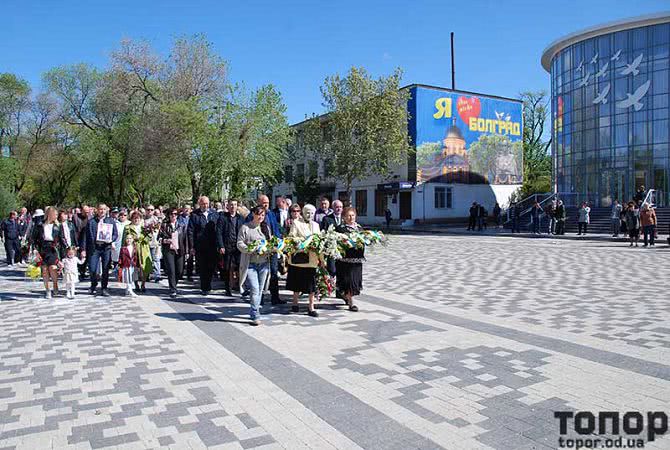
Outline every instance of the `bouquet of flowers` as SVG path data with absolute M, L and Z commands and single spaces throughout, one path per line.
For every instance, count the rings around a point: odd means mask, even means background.
M 318 298 L 320 299 L 326 297 L 331 296 L 334 289 L 333 280 L 325 267 L 321 264 L 319 264 L 316 271 L 316 277 L 318 293 Z
M 354 248 L 361 249 L 379 244 L 385 245 L 387 242 L 385 235 L 381 231 L 367 230 L 353 232 L 347 235 L 343 235 L 339 242 L 345 252 L 347 248 Z
M 40 267 L 42 263 L 42 261 L 38 253 L 34 252 L 29 259 L 29 263 L 26 269 L 26 276 L 30 278 L 31 280 L 36 281 L 41 277 L 41 271 Z
M 251 243 L 247 245 L 247 250 L 251 253 L 260 255 L 264 255 L 272 250 L 272 246 L 271 246 L 269 241 L 265 239 L 256 240 Z

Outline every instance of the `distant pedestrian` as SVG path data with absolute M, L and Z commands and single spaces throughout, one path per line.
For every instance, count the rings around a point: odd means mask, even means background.
M 640 216 L 635 201 L 628 202 L 628 207 L 625 214 L 625 220 L 630 240 L 630 247 L 632 247 L 634 243 L 638 248 L 639 236 Z
M 620 232 L 621 226 L 621 216 L 623 208 L 619 202 L 615 199 L 612 206 L 611 213 L 611 225 L 613 237 L 618 237 Z
M 500 206 L 498 202 L 496 202 L 493 209 L 493 215 L 494 221 L 497 227 L 500 227 L 502 222 L 502 217 L 501 215 L 502 211 Z
M 472 205 L 469 210 L 469 219 L 468 226 L 467 230 L 471 230 L 474 231 L 475 229 L 478 211 L 478 206 L 477 202 L 473 202 Z
M 655 246 L 655 243 L 657 219 L 655 210 L 648 204 L 643 204 L 643 205 L 640 211 L 640 221 L 643 232 L 644 238 L 644 247 L 651 246 Z
M 583 202 L 578 212 L 578 235 L 587 235 L 588 225 L 590 221 L 590 213 L 591 209 L 586 202 Z
M 392 218 L 392 214 L 391 210 L 387 207 L 385 211 L 385 215 L 386 227 L 388 229 L 390 229 L 391 222 Z
M 538 202 L 535 201 L 531 209 L 530 215 L 531 215 L 532 232 L 535 234 L 540 234 L 540 224 L 542 209 Z
M 510 207 L 510 212 L 512 227 L 512 233 L 520 233 L 520 215 L 521 211 L 519 206 L 515 201 Z
M 547 233 L 551 235 L 556 234 L 556 226 L 557 222 L 556 217 L 556 212 L 557 204 L 556 200 L 552 200 L 549 204 L 544 211 L 548 219 L 548 224 Z
M 0 239 L 4 241 L 5 253 L 6 251 L 7 264 L 11 267 L 21 261 L 20 234 L 20 226 L 17 217 L 17 211 L 11 211 L 8 218 L 0 224 Z
M 565 207 L 563 201 L 560 199 L 557 203 L 555 214 L 556 222 L 556 235 L 565 235 L 565 223 L 567 215 Z

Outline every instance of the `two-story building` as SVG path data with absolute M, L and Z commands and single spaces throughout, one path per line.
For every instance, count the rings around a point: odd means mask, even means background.
M 357 209 L 360 222 L 366 224 L 382 223 L 387 206 L 391 211 L 392 217 L 410 223 L 442 222 L 465 217 L 473 201 L 486 205 L 490 212 L 497 201 L 502 207 L 507 204 L 511 195 L 522 183 L 522 104 L 519 100 L 415 84 L 401 88 L 411 91 L 408 106 L 408 132 L 414 150 L 404 164 L 397 165 L 388 177 L 373 176 L 355 181 L 352 187 L 352 203 Z M 296 194 L 295 180 L 313 177 L 318 180 L 318 194 L 333 199 L 346 197 L 344 183 L 333 178 L 329 161 L 307 150 L 304 158 L 285 162 L 283 182 L 273 188 L 273 195 L 283 195 L 297 201 L 314 201 L 314 199 L 300 199 Z M 298 133 L 305 122 L 293 125 Z

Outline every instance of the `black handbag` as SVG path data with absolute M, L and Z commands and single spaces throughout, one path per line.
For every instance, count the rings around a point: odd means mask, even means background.
M 305 252 L 297 252 L 292 256 L 291 260 L 291 264 L 305 264 L 309 263 L 309 254 Z

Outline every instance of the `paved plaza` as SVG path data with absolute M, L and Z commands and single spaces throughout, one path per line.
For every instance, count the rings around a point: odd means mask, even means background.
M 80 283 L 78 298 L 45 300 L 40 283 L 25 280 L 23 272 L 0 265 L 0 449 L 96 448 L 345 449 L 536 449 L 557 448 L 560 436 L 555 411 L 670 412 L 670 251 L 665 244 L 655 249 L 631 249 L 621 243 L 495 237 L 422 235 L 391 237 L 389 245 L 369 252 L 359 312 L 348 312 L 339 300 L 327 299 L 319 305 L 320 318 L 307 317 L 306 298 L 300 314 L 291 314 L 288 305 L 265 311 L 262 327 L 250 327 L 246 303 L 219 295 L 200 297 L 192 284 L 186 284 L 181 299 L 166 299 L 167 287 L 151 283 L 148 295 L 133 299 L 120 296 L 96 298 L 84 294 L 86 283 Z M 652 443 L 642 434 L 648 449 L 670 449 L 670 436 L 658 437 Z M 113 284 L 113 295 L 122 291 Z

